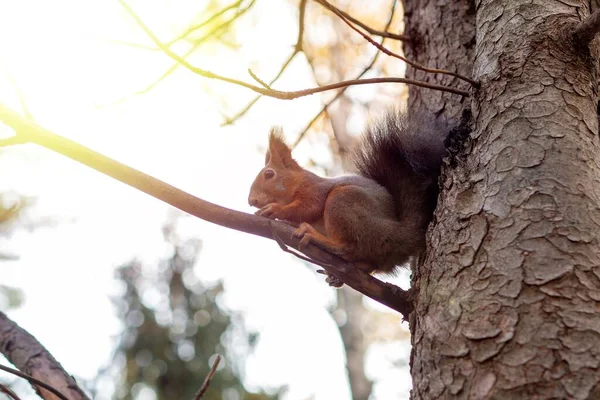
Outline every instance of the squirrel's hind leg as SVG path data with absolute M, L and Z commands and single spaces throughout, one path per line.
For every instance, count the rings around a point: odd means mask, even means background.
M 305 248 L 310 242 L 332 253 L 342 257 L 347 254 L 346 246 L 331 239 L 321 233 L 308 223 L 301 223 L 294 233 L 294 236 L 301 238 L 299 245 L 300 250 L 301 249 Z M 342 287 L 344 283 L 333 275 L 327 274 L 326 281 L 330 286 L 338 288 Z
M 310 242 L 332 253 L 342 257 L 348 253 L 346 245 L 335 241 L 316 230 L 313 226 L 303 221 L 294 233 L 294 236 L 301 238 L 299 245 L 300 250 L 301 249 L 305 248 Z
M 294 236 L 302 238 L 299 244 L 300 249 L 305 248 L 310 242 L 351 262 L 354 262 L 357 267 L 366 273 L 369 274 L 376 270 L 376 267 L 370 263 L 364 262 L 357 262 L 351 259 L 348 245 L 334 240 L 321 233 L 308 223 L 302 223 L 294 233 Z M 325 280 L 330 286 L 338 288 L 343 286 L 343 282 L 334 276 L 327 274 L 328 278 Z

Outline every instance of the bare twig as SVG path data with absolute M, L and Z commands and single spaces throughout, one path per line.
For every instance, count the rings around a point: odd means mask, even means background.
M 225 121 L 223 122 L 222 126 L 230 125 L 237 120 L 247 113 L 262 96 L 263 95 L 258 95 L 253 99 L 242 109 L 232 117 L 225 117 Z M 275 83 L 281 76 L 293 59 L 298 53 L 295 50 L 288 58 L 284 63 L 275 77 L 269 82 L 269 86 Z
M 209 39 L 219 32 L 224 30 L 240 17 L 246 13 L 251 8 L 255 2 L 255 0 L 251 0 L 246 7 L 240 9 L 229 19 L 220 24 L 196 40 L 194 42 L 190 49 L 185 52 L 181 57 L 185 59 L 194 52 Z M 120 104 L 133 96 L 144 94 L 150 91 L 166 78 L 175 72 L 182 64 L 176 61 L 157 79 L 144 88 L 110 103 L 112 105 Z M 160 48 L 151 48 L 156 50 L 160 50 Z
M 305 14 L 307 0 L 301 0 L 299 7 L 299 19 L 298 26 L 299 26 L 297 39 L 294 47 L 294 51 L 288 56 L 287 60 L 283 63 L 278 72 L 268 85 L 269 87 L 275 83 L 279 79 L 297 54 L 303 51 L 303 42 Z M 229 125 L 236 121 L 248 112 L 252 107 L 263 95 L 258 95 L 247 104 L 246 106 L 233 116 L 226 118 L 222 126 Z
M 301 0 L 299 6 L 299 22 L 298 33 L 296 42 L 295 47 L 295 52 L 297 53 L 303 50 L 303 39 L 305 26 L 305 22 L 306 8 L 307 0 Z
M 198 400 L 201 399 L 208 388 L 216 371 L 221 360 L 221 357 L 218 353 L 208 374 L 205 378 L 200 388 L 194 397 L 194 400 Z
M 18 370 L 2 365 L 0 365 L 0 370 L 7 372 L 19 377 L 23 378 L 27 380 L 31 383 L 41 387 L 51 392 L 62 400 L 69 400 L 65 395 L 51 385 L 44 382 L 34 377 L 24 373 Z
M 0 369 L 30 381 L 40 397 L 45 399 L 80 400 L 90 400 L 73 379 L 41 344 L 30 334 L 7 317 L 4 313 L 0 312 L 0 352 L 20 371 L 0 365 Z M 34 123 L 23 119 L 28 123 Z
M 21 398 L 11 389 L 7 386 L 3 384 L 0 384 L 0 392 L 2 392 L 4 393 L 12 399 L 15 400 L 21 400 Z
M 267 89 L 271 90 L 271 89 L 270 85 L 265 82 L 261 79 L 250 69 L 248 69 L 248 73 L 250 74 L 252 78 L 262 86 Z
M 13 136 L 8 138 L 2 139 L 0 139 L 0 148 L 20 144 L 24 144 L 29 142 L 26 138 L 19 136 Z
M 289 100 L 317 93 L 352 85 L 356 85 L 380 83 L 399 83 L 412 84 L 418 86 L 452 93 L 461 95 L 465 97 L 469 97 L 468 91 L 458 89 L 442 85 L 428 83 L 410 79 L 402 78 L 377 78 L 339 82 L 332 84 L 314 88 L 295 91 L 283 91 L 266 89 L 235 79 L 223 76 L 201 68 L 195 67 L 175 53 L 157 38 L 154 34 L 135 13 L 123 0 L 118 1 L 123 6 L 136 22 L 146 33 L 156 45 L 162 49 L 164 53 L 178 62 L 189 70 L 197 74 L 210 79 L 215 79 L 241 86 L 263 95 L 284 100 Z
M 18 97 L 21 108 L 25 116 L 30 120 L 34 120 L 33 116 L 31 113 L 24 96 L 19 86 L 7 67 L 3 66 L 4 71 L 6 76 Z
M 348 87 L 345 87 L 340 90 L 334 97 L 325 104 L 324 104 L 322 108 L 305 127 L 299 134 L 295 142 L 293 143 L 292 148 L 294 148 L 298 145 L 310 128 L 324 112 L 326 112 L 328 108 L 332 104 L 344 94 Z M 377 51 L 368 65 L 357 75 L 355 79 L 359 79 L 367 73 L 373 67 L 382 51 Z M 385 26 L 386 31 L 391 25 L 395 12 L 397 2 L 396 0 L 392 0 L 392 5 L 390 14 L 387 22 Z M 381 43 L 382 45 L 385 41 L 385 38 L 382 38 Z
M 142 191 L 196 217 L 225 227 L 268 238 L 273 239 L 272 229 L 276 230 L 282 241 L 293 248 L 298 249 L 300 239 L 294 236 L 294 228 L 284 223 L 222 207 L 191 195 L 166 183 L 98 153 L 75 142 L 57 135 L 26 119 L 5 106 L 0 105 L 0 120 L 15 130 L 18 134 L 39 145 L 59 153 Z M 401 313 L 407 318 L 412 306 L 408 292 L 370 276 L 343 259 L 313 244 L 309 244 L 301 251 L 312 259 L 317 260 L 328 273 L 356 290 L 381 303 Z
M 202 22 L 198 24 L 187 29 L 182 33 L 165 44 L 170 47 L 173 44 L 185 38 L 195 31 L 209 24 L 224 14 L 231 9 L 239 7 L 243 0 L 239 0 L 222 9 L 217 12 Z
M 458 73 L 442 69 L 429 68 L 408 59 L 403 56 L 393 52 L 375 41 L 354 26 L 351 22 L 340 10 L 333 6 L 325 0 L 315 0 L 331 10 L 345 23 L 353 30 L 361 35 L 366 40 L 387 55 L 401 60 L 405 62 L 416 69 L 429 73 L 438 73 L 452 76 L 467 82 L 476 87 L 480 86 L 479 82 Z
M 581 46 L 588 46 L 589 44 L 596 36 L 600 31 L 600 10 L 598 10 L 588 16 L 576 26 L 573 35 L 575 41 Z
M 359 26 L 369 33 L 376 36 L 380 36 L 384 38 L 388 38 L 403 41 L 408 41 L 412 40 L 406 35 L 400 34 L 395 34 L 387 31 L 389 28 L 389 26 L 384 29 L 384 31 L 381 31 L 374 29 L 353 17 L 347 13 L 327 2 L 323 2 L 315 0 L 320 4 L 331 11 L 337 14 L 339 13 L 346 19 L 355 24 Z
M 244 0 L 239 0 L 220 10 L 202 22 L 187 29 L 179 35 L 164 44 L 170 47 L 170 46 L 179 41 L 184 39 L 196 30 L 198 30 L 207 25 L 230 10 L 239 6 Z M 139 43 L 130 42 L 117 39 L 108 38 L 107 41 L 111 43 L 153 51 L 161 51 L 160 47 L 155 47 Z M 218 27 L 212 29 L 208 35 L 204 35 L 198 40 L 203 41 L 208 36 L 212 35 L 219 28 L 223 26 L 221 23 Z M 252 5 L 250 4 L 243 9 L 246 10 Z M 240 10 L 237 10 L 236 15 L 240 13 Z M 251 4 L 256 1 L 251 0 Z M 231 20 L 225 22 L 226 25 Z

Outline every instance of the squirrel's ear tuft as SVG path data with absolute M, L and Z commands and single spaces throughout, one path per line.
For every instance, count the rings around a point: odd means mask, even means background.
M 277 126 L 271 129 L 269 137 L 269 149 L 266 156 L 265 164 L 271 162 L 276 165 L 280 165 L 286 167 L 297 166 L 297 163 L 293 160 L 290 147 L 286 143 L 283 137 L 283 131 L 281 127 Z

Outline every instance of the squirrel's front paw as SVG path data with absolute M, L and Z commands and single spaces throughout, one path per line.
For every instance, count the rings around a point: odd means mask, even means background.
M 311 241 L 312 238 L 314 237 L 313 234 L 318 232 L 309 224 L 304 222 L 300 224 L 300 226 L 294 231 L 293 235 L 301 239 L 298 246 L 301 250 L 302 249 L 306 248 Z
M 267 218 L 276 219 L 281 207 L 279 204 L 275 203 L 270 203 L 256 211 L 254 215 L 262 216 Z

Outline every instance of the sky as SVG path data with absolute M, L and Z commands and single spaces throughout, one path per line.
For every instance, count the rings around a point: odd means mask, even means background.
M 0 103 L 21 109 L 14 85 L 18 86 L 36 122 L 49 129 L 209 201 L 241 211 L 252 212 L 246 201 L 249 187 L 264 160 L 263 153 L 270 125 L 282 125 L 291 139 L 321 107 L 321 98 L 315 95 L 288 102 L 262 98 L 249 114 L 232 126 L 221 127 L 223 110 L 232 114 L 255 96 L 247 90 L 223 83 L 209 81 L 181 68 L 146 94 L 132 96 L 162 74 L 174 62 L 160 52 L 128 46 L 118 42 L 151 43 L 116 1 L 85 0 L 22 0 L 18 2 L 2 1 L 0 20 Z M 20 255 L 20 260 L 0 263 L 0 284 L 21 288 L 27 297 L 23 305 L 7 314 L 39 339 L 70 373 L 89 380 L 110 360 L 121 326 L 109 297 L 120 292 L 113 273 L 115 267 L 136 257 L 151 263 L 167 253 L 160 230 L 171 210 L 164 203 L 34 144 L 0 149 L 0 191 L 13 191 L 37 198 L 26 219 L 49 222 L 34 230 L 17 229 L 12 236 L 0 239 L 0 252 Z M 203 246 L 195 273 L 207 285 L 223 279 L 225 290 L 223 302 L 228 309 L 242 312 L 246 323 L 262 335 L 255 354 L 246 362 L 246 383 L 252 388 L 289 384 L 287 399 L 346 399 L 350 397 L 344 366 L 344 352 L 337 328 L 326 308 L 335 302 L 334 290 L 324 285 L 322 276 L 279 250 L 275 242 L 226 229 L 188 216 L 179 222 L 182 235 L 202 238 Z M 188 60 L 196 65 L 249 82 L 248 67 L 263 78 L 273 76 L 296 42 L 296 17 L 290 3 L 278 0 L 258 0 L 252 13 L 240 21 L 239 28 L 244 41 L 239 50 L 208 46 Z M 409 354 L 407 341 L 381 344 L 370 348 L 366 366 L 369 377 L 376 378 L 375 399 L 404 398 L 411 386 L 407 367 L 395 368 L 387 354 Z M 164 40 L 179 32 L 198 7 L 197 1 L 137 1 L 128 2 L 151 28 Z M 276 87 L 285 90 L 300 89 L 316 85 L 304 59 L 297 57 Z M 301 143 L 294 154 L 302 165 L 312 158 L 326 165 L 334 161 L 317 134 Z M 364 87 L 354 89 L 357 96 L 369 97 L 374 90 Z M 175 51 L 184 52 L 184 46 L 174 46 Z

